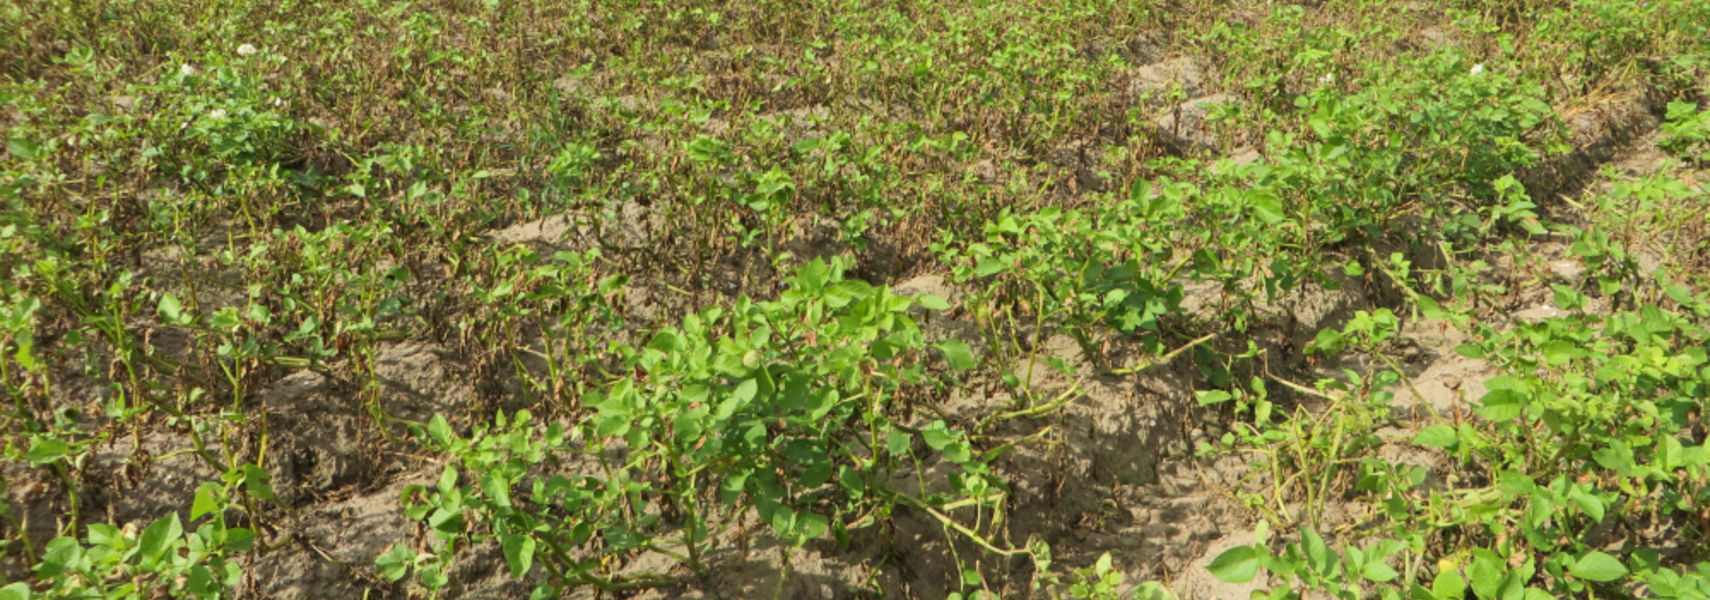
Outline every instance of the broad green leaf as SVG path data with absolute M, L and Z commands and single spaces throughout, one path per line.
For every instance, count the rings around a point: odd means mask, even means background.
M 822 419 L 834 409 L 842 396 L 835 388 L 823 388 L 809 396 L 807 408 L 810 418 L 816 420 Z
M 125 547 L 125 539 L 120 528 L 106 524 L 92 524 L 87 527 L 87 539 L 90 545 L 106 546 L 117 550 Z
M 390 582 L 396 582 L 405 576 L 408 572 L 412 556 L 403 544 L 394 544 L 389 552 L 377 558 L 376 563 L 383 577 Z
M 1323 538 L 1313 530 L 1309 528 L 1303 528 L 1301 532 L 1301 547 L 1313 571 L 1322 574 L 1327 574 L 1330 570 L 1334 557 Z
M 202 516 L 219 508 L 219 495 L 223 489 L 218 485 L 210 482 L 201 485 L 195 494 L 190 514 L 192 520 L 198 519 Z
M 35 158 L 40 153 L 40 145 L 27 139 L 14 137 L 7 140 L 7 149 L 16 159 L 27 160 Z
M 509 508 L 512 504 L 509 483 L 502 476 L 492 473 L 487 473 L 480 478 L 480 488 L 491 504 L 495 506 Z
M 271 478 L 267 472 L 253 464 L 246 464 L 242 466 L 245 489 L 249 495 L 266 500 L 278 500 L 270 484 Z
M 1427 319 L 1436 320 L 1442 320 L 1447 318 L 1448 314 L 1442 310 L 1438 302 L 1434 299 L 1427 296 L 1421 295 L 1417 297 L 1417 303 L 1420 309 L 1421 314 Z
M 154 521 L 141 534 L 139 540 L 139 553 L 149 560 L 157 560 L 171 548 L 173 543 L 182 538 L 183 530 L 176 511 Z
M 916 301 L 923 307 L 931 310 L 942 311 L 950 309 L 950 304 L 943 298 L 937 295 L 931 294 L 922 294 L 916 297 Z
M 1281 201 L 1273 194 L 1267 191 L 1255 189 L 1247 192 L 1246 197 L 1256 216 L 1262 221 L 1269 224 L 1276 224 L 1285 220 L 1284 207 Z
M 183 308 L 179 299 L 171 293 L 167 293 L 162 296 L 158 306 L 159 313 L 166 318 L 169 323 L 178 324 L 182 319 L 182 312 Z
M 510 568 L 513 577 L 523 577 L 532 567 L 533 556 L 536 548 L 536 542 L 531 535 L 522 534 L 505 536 L 502 541 L 502 548 Z
M 1476 345 L 1468 343 L 1457 346 L 1454 350 L 1457 354 L 1467 358 L 1478 359 L 1485 359 L 1486 355 L 1483 349 Z
M 31 591 L 28 585 L 22 582 L 16 582 L 0 588 L 0 600 L 30 600 L 31 596 Z
M 49 541 L 41 558 L 41 562 L 36 568 L 36 575 L 44 580 L 54 578 L 67 571 L 76 569 L 83 556 L 83 547 L 74 538 L 62 536 Z
M 1458 442 L 1456 431 L 1451 425 L 1439 424 L 1427 427 L 1414 437 L 1413 443 L 1417 445 L 1441 448 L 1453 448 Z
M 440 414 L 435 414 L 430 420 L 427 430 L 429 437 L 437 444 L 442 447 L 449 445 L 450 441 L 453 437 L 453 433 L 446 419 Z
M 31 440 L 31 446 L 24 456 L 35 466 L 43 466 L 57 461 L 70 453 L 70 445 L 62 439 L 47 437 L 36 437 Z
M 906 432 L 896 429 L 892 429 L 887 432 L 886 447 L 889 452 L 895 456 L 902 456 L 909 453 L 911 444 L 911 436 Z
M 810 512 L 803 512 L 796 515 L 795 527 L 798 541 L 796 545 L 822 537 L 828 529 L 828 518 L 821 514 Z
M 935 450 L 941 450 L 947 445 L 954 441 L 956 437 L 950 432 L 941 428 L 928 428 L 921 431 L 924 440 L 929 447 Z
M 967 443 L 958 441 L 945 446 L 942 450 L 945 459 L 954 463 L 960 464 L 967 463 L 972 457 L 972 452 Z
M 1468 569 L 1469 582 L 1475 593 L 1481 600 L 1493 600 L 1506 575 L 1505 569 L 1497 563 L 1482 556 L 1474 558 L 1473 563 Z
M 1583 556 L 1569 568 L 1569 572 L 1576 577 L 1590 581 L 1601 582 L 1613 581 L 1627 575 L 1628 571 L 1619 560 L 1608 554 L 1597 551 L 1592 551 Z
M 1519 392 L 1511 389 L 1492 389 L 1479 400 L 1480 405 L 1475 411 L 1481 416 L 1492 421 L 1507 421 L 1518 417 L 1522 414 L 1525 397 Z
M 1572 343 L 1564 340 L 1555 340 L 1544 345 L 1541 349 L 1548 364 L 1552 366 L 1562 366 L 1575 359 L 1584 356 L 1584 351 Z
M 1265 555 L 1261 550 L 1253 546 L 1238 546 L 1222 553 L 1206 567 L 1217 579 L 1227 583 L 1246 583 L 1254 579 Z
M 1605 506 L 1603 501 L 1596 496 L 1582 489 L 1576 489 L 1569 493 L 1569 497 L 1577 505 L 1595 522 L 1601 522 L 1605 514 Z
M 727 420 L 741 408 L 751 402 L 756 396 L 759 388 L 756 379 L 747 379 L 738 384 L 725 400 L 721 402 L 714 416 L 718 421 Z
M 968 346 L 959 339 L 949 338 L 939 343 L 938 347 L 946 362 L 953 370 L 969 370 L 978 365 Z
M 980 260 L 976 267 L 975 274 L 979 277 L 986 277 L 1003 271 L 1007 269 L 1009 265 L 995 258 L 986 258 Z
M 232 528 L 227 531 L 224 547 L 228 552 L 245 552 L 250 550 L 253 546 L 255 535 L 253 530 L 246 528 Z
M 1374 559 L 1364 564 L 1361 574 L 1363 578 L 1371 581 L 1381 583 L 1388 582 L 1399 576 L 1399 573 L 1380 559 Z
M 1466 582 L 1456 570 L 1450 569 L 1439 572 L 1432 584 L 1431 592 L 1437 600 L 1464 600 L 1466 590 Z
M 187 590 L 199 597 L 210 595 L 218 591 L 218 582 L 214 580 L 213 575 L 206 566 L 199 565 L 192 567 L 186 582 Z

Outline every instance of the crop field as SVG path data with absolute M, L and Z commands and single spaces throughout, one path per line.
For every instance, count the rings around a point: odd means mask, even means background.
M 1703 0 L 673 0 L 12 0 L 0 14 L 0 599 L 913 598 L 929 599 L 1358 600 L 1710 599 L 1710 3 Z

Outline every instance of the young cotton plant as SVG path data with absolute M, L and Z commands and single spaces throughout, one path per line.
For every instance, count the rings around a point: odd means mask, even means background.
M 227 525 L 225 514 L 238 481 L 228 478 L 227 485 L 208 483 L 199 488 L 189 514 L 193 521 L 208 518 L 193 531 L 186 529 L 177 511 L 166 515 L 139 529 L 133 525 L 90 524 L 83 539 L 67 536 L 53 538 L 44 547 L 34 573 L 39 585 L 16 583 L 0 587 L 0 600 L 103 598 L 145 598 L 164 597 L 215 600 L 232 597 L 232 589 L 240 583 L 243 571 L 233 555 L 248 552 L 254 547 L 256 535 L 252 529 Z
M 426 445 L 453 458 L 436 491 L 414 486 L 404 493 L 408 515 L 427 522 L 449 548 L 492 540 L 502 545 L 515 576 L 544 568 L 539 594 L 550 598 L 569 588 L 584 586 L 613 590 L 674 585 L 677 578 L 661 573 L 612 573 L 605 565 L 643 551 L 666 555 L 700 573 L 706 553 L 724 542 L 722 529 L 752 509 L 781 538 L 797 545 L 829 535 L 846 543 L 852 530 L 876 524 L 898 503 L 928 512 L 983 544 L 976 530 L 949 517 L 957 508 L 975 508 L 992 515 L 1006 494 L 962 433 L 937 422 L 916 430 L 896 421 L 905 388 L 926 381 L 926 344 L 907 310 L 920 303 L 942 306 L 942 299 L 900 296 L 843 275 L 847 264 L 815 260 L 784 281 L 787 290 L 775 301 L 738 300 L 729 309 L 708 308 L 656 333 L 645 347 L 625 350 L 624 376 L 583 397 L 584 416 L 572 424 L 535 424 L 528 412 L 476 427 L 468 439 L 456 435 L 441 416 L 420 433 Z M 383 572 L 395 581 L 414 568 L 428 588 L 441 589 L 454 549 L 426 557 L 397 550 L 381 558 Z M 958 466 L 947 492 L 910 489 L 893 476 L 933 454 Z

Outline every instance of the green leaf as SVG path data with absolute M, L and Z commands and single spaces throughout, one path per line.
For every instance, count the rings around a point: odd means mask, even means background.
M 1274 195 L 1267 191 L 1254 189 L 1246 194 L 1249 204 L 1258 218 L 1268 224 L 1276 224 L 1286 219 L 1282 202 Z
M 228 552 L 245 552 L 250 550 L 253 546 L 255 535 L 253 530 L 246 528 L 232 528 L 227 531 L 224 547 Z
M 909 454 L 911 443 L 911 436 L 906 432 L 899 430 L 893 429 L 887 432 L 886 448 L 894 456 L 902 456 Z
M 157 560 L 173 546 L 171 545 L 182 537 L 183 531 L 181 523 L 175 511 L 151 523 L 141 534 L 139 544 L 139 553 L 150 560 Z
M 1601 522 L 1605 514 L 1605 506 L 1603 501 L 1596 496 L 1582 489 L 1576 489 L 1569 493 L 1569 497 L 1577 505 L 1595 522 Z
M 171 293 L 166 293 L 160 300 L 158 307 L 160 314 L 166 318 L 168 322 L 176 324 L 181 322 L 183 308 L 179 299 Z
M 1439 424 L 1427 427 L 1414 437 L 1413 443 L 1417 445 L 1447 449 L 1455 446 L 1458 442 L 1456 431 L 1451 425 Z
M 1448 314 L 1442 310 L 1439 304 L 1435 299 L 1420 294 L 1417 298 L 1417 303 L 1421 313 L 1426 319 L 1437 320 L 1442 320 L 1448 317 Z
M 494 506 L 507 508 L 512 506 L 509 482 L 503 477 L 492 473 L 481 476 L 479 484 L 482 492 Z
M 1233 397 L 1230 393 L 1220 390 L 1212 390 L 1210 391 L 1196 392 L 1196 400 L 1202 406 L 1217 404 L 1231 400 Z
M 747 405 L 756 397 L 758 390 L 758 382 L 753 379 L 746 379 L 739 384 L 725 400 L 721 402 L 714 416 L 716 420 L 722 421 L 727 420 L 742 407 Z
M 1478 401 L 1482 405 L 1474 410 L 1481 416 L 1492 421 L 1506 421 L 1519 417 L 1523 411 L 1523 403 L 1526 397 L 1516 390 L 1508 389 L 1492 389 Z
M 938 347 L 945 360 L 953 370 L 966 370 L 973 369 L 977 364 L 968 346 L 960 340 L 952 338 L 939 342 Z
M 1464 600 L 1466 590 L 1466 583 L 1459 573 L 1452 569 L 1440 572 L 1432 583 L 1431 593 L 1438 600 Z
M 106 546 L 117 550 L 125 548 L 125 539 L 122 532 L 119 528 L 106 524 L 92 524 L 87 527 L 87 539 L 90 545 Z
M 25 454 L 25 458 L 29 460 L 33 466 L 41 466 L 53 463 L 70 453 L 70 447 L 68 443 L 57 438 L 43 437 L 37 437 L 31 440 L 31 447 Z
M 437 482 L 437 489 L 442 493 L 449 494 L 456 488 L 458 477 L 457 471 L 452 465 L 447 464 L 442 471 L 442 475 Z
M 202 516 L 220 508 L 219 496 L 222 490 L 221 486 L 208 482 L 199 487 L 195 494 L 190 514 L 192 520 L 198 519 Z
M 199 597 L 213 594 L 218 591 L 218 584 L 207 567 L 202 565 L 197 565 L 191 569 L 186 582 L 187 590 Z
M 986 258 L 980 260 L 976 267 L 975 273 L 977 277 L 986 277 L 1006 270 L 1010 266 L 1006 263 L 994 258 Z
M 22 582 L 17 582 L 0 588 L 0 600 L 29 600 L 31 597 L 31 591 L 28 585 Z
M 921 433 L 927 445 L 934 450 L 941 450 L 947 445 L 956 440 L 951 432 L 941 428 L 929 428 L 922 430 Z
M 1399 576 L 1398 572 L 1384 562 L 1382 559 L 1374 559 L 1364 564 L 1361 574 L 1363 578 L 1371 581 L 1381 583 L 1388 582 Z
M 1628 571 L 1619 560 L 1608 554 L 1597 551 L 1592 551 L 1583 556 L 1569 568 L 1569 572 L 1576 577 L 1590 581 L 1601 582 L 1613 581 L 1627 575 Z
M 795 528 L 798 541 L 797 545 L 822 537 L 828 529 L 828 518 L 824 515 L 811 512 L 801 512 L 796 515 Z
M 1224 552 L 1214 559 L 1206 568 L 1219 580 L 1228 583 L 1245 583 L 1254 579 L 1265 555 L 1261 550 L 1253 546 L 1238 546 Z
M 931 310 L 942 311 L 950 309 L 950 304 L 943 298 L 937 295 L 931 294 L 920 294 L 914 299 L 923 307 Z
M 509 535 L 502 540 L 502 548 L 511 569 L 512 577 L 520 577 L 528 573 L 532 566 L 533 557 L 536 547 L 536 541 L 529 535 Z
M 16 159 L 27 160 L 35 158 L 40 153 L 40 148 L 39 144 L 23 138 L 8 138 L 7 145 L 7 149 Z
M 1474 344 L 1466 343 L 1468 344 L 1462 344 L 1454 348 L 1454 352 L 1464 357 L 1474 359 L 1482 359 L 1486 358 L 1486 354 L 1482 348 Z
M 1301 549 L 1309 561 L 1309 565 L 1314 572 L 1325 574 L 1329 572 L 1334 557 L 1322 537 L 1313 530 L 1305 527 L 1301 532 Z
M 1565 340 L 1556 340 L 1545 344 L 1541 349 L 1549 366 L 1560 366 L 1585 355 L 1584 351 L 1574 344 Z
M 409 551 L 401 544 L 394 544 L 389 552 L 377 558 L 376 563 L 382 576 L 389 582 L 396 582 L 407 574 L 412 558 Z
M 246 464 L 242 466 L 245 488 L 249 495 L 266 500 L 278 500 L 270 484 L 270 475 L 254 464 Z
M 450 441 L 453 437 L 452 431 L 446 419 L 440 414 L 435 414 L 431 419 L 427 431 L 429 437 L 442 448 L 449 445 Z
M 1494 598 L 1506 574 L 1504 568 L 1495 562 L 1484 557 L 1480 556 L 1475 558 L 1467 573 L 1471 579 L 1470 583 L 1475 593 L 1480 599 L 1489 600 Z

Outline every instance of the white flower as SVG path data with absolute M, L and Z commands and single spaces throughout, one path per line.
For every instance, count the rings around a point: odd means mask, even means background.
M 1318 79 L 1319 83 L 1324 84 L 1329 84 L 1334 82 L 1334 77 L 1333 73 L 1326 73 Z
M 276 108 L 282 108 L 285 104 L 282 98 L 276 98 L 271 102 L 272 106 Z
M 196 68 L 187 63 L 181 65 L 180 70 L 181 75 L 187 77 L 196 75 L 197 72 Z
M 1485 70 L 1484 66 L 1481 62 L 1480 64 L 1476 64 L 1470 69 L 1471 74 L 1476 75 L 1482 74 Z
M 237 48 L 237 52 L 241 55 L 247 56 L 256 54 L 258 51 L 255 46 L 246 43 L 241 45 Z
M 208 113 L 210 118 L 217 119 L 222 119 L 226 118 L 227 114 L 224 109 L 214 109 Z

